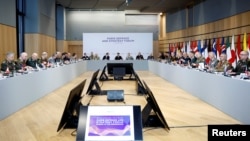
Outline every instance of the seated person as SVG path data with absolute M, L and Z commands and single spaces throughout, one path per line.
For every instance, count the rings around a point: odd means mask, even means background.
M 70 57 L 71 62 L 77 62 L 78 58 L 77 60 L 77 54 L 76 53 L 72 53 L 71 59 Z
M 63 64 L 69 64 L 70 62 L 70 60 L 69 53 L 65 52 L 62 53 L 62 58 Z
M 211 51 L 211 52 L 208 53 L 209 60 L 208 64 L 205 65 L 205 67 L 207 70 L 208 71 L 215 71 L 215 67 L 216 67 L 219 61 L 217 59 L 215 53 Z
M 21 69 L 14 60 L 14 53 L 10 52 L 6 54 L 6 58 L 1 64 L 1 70 L 3 73 L 4 74 L 9 75 L 7 74 L 14 73 L 16 70 L 18 73 L 19 69 L 20 71 Z
M 179 64 L 182 66 L 187 66 L 191 60 L 188 56 L 188 55 L 185 51 L 180 59 L 179 57 Z
M 56 54 L 56 56 L 54 60 L 55 64 L 62 64 L 63 62 L 62 57 L 62 53 L 59 51 L 57 51 Z
M 110 57 L 108 52 L 103 56 L 102 60 L 110 60 Z
M 129 52 L 126 58 L 126 60 L 134 60 L 133 56 L 129 55 L 131 54 Z
M 33 53 L 31 57 L 27 60 L 27 66 L 29 66 L 33 68 L 34 69 L 38 69 L 43 67 L 42 63 L 41 65 L 39 58 L 38 60 L 38 54 L 37 53 Z
M 43 52 L 41 57 L 40 62 L 45 68 L 50 67 L 51 67 L 51 65 L 48 60 L 48 53 L 47 52 Z
M 147 57 L 147 60 L 154 60 L 154 57 L 152 53 Z
M 194 62 L 194 67 L 197 67 L 195 68 L 199 67 L 200 62 L 201 63 L 205 64 L 205 59 L 200 52 L 196 52 L 195 54 L 195 58 L 197 58 L 195 64 Z
M 225 53 L 221 53 L 220 58 L 220 60 L 215 67 L 215 71 L 220 72 L 226 72 L 233 69 L 233 67 L 227 60 L 227 55 Z
M 94 60 L 100 60 L 100 58 L 97 53 L 95 53 L 93 59 Z
M 163 52 L 159 52 L 159 54 L 157 58 L 159 62 L 160 61 L 165 60 L 165 56 Z
M 249 54 L 248 51 L 241 51 L 240 54 L 240 59 L 237 63 L 235 69 L 232 70 L 228 73 L 232 75 L 234 74 L 239 75 L 242 73 L 246 73 L 246 70 L 248 73 L 250 70 L 250 60 L 248 58 Z M 247 74 L 250 75 L 249 73 Z
M 164 57 L 165 59 L 164 60 L 168 61 L 166 62 L 171 62 L 171 58 L 169 52 L 164 52 Z
M 190 51 L 188 55 L 190 59 L 189 65 L 191 66 L 189 67 L 196 68 L 196 66 L 197 68 L 196 63 L 197 58 L 195 56 L 195 52 L 191 51 Z
M 171 52 L 170 58 L 170 62 L 175 64 L 176 62 L 177 64 L 178 59 L 175 54 L 175 52 Z
M 115 60 L 123 60 L 122 55 L 121 57 L 119 51 L 115 57 Z
M 86 60 L 90 60 L 90 58 L 85 52 L 81 59 Z
M 180 60 L 184 58 L 183 55 L 184 54 L 180 51 L 176 53 L 178 54 L 176 55 L 177 59 L 176 63 L 179 64 L 181 64 L 181 61 Z
M 94 54 L 95 53 L 91 52 L 89 57 L 91 61 L 92 60 L 94 59 Z
M 18 66 L 23 70 L 21 71 L 26 71 L 28 68 L 29 70 L 29 66 L 27 66 L 28 54 L 26 52 L 22 52 L 20 55 L 20 56 L 17 61 Z
M 144 60 L 144 59 L 143 55 L 139 52 L 137 56 L 136 55 L 136 60 Z

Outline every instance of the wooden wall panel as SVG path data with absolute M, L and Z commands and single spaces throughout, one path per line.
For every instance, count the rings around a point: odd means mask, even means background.
M 68 41 L 68 53 L 69 51 L 72 55 L 72 53 L 76 53 L 79 59 L 80 58 L 83 56 L 83 41 Z
M 242 34 L 246 33 L 250 33 L 250 11 L 248 12 L 243 13 L 213 22 L 193 27 L 185 28 L 187 29 L 166 33 L 165 37 L 159 38 L 159 51 L 169 50 L 168 49 L 169 43 L 173 43 L 186 41 L 193 40 L 209 39 L 213 38 L 229 36 Z M 164 27 L 161 27 L 162 33 L 163 29 L 165 31 Z M 162 25 L 160 26 L 164 26 L 166 25 Z
M 63 40 L 57 40 L 56 46 L 56 50 L 62 52 L 68 52 L 68 45 L 67 41 Z
M 17 43 L 16 36 L 16 28 L 14 27 L 9 26 L 0 24 L 0 62 L 2 62 L 5 58 L 7 52 L 14 52 L 15 54 L 16 59 L 17 57 L 17 46 L 16 41 Z
M 158 56 L 159 48 L 159 42 L 158 41 L 154 41 L 153 44 L 153 52 L 152 52 L 154 57 L 156 58 Z
M 72 53 L 76 53 L 78 58 L 81 58 L 83 55 L 83 46 L 81 45 L 69 45 L 69 51 L 72 55 Z
M 25 34 L 25 51 L 29 54 L 27 55 L 31 56 L 31 54 L 35 52 L 39 54 L 39 58 L 43 51 L 47 52 L 50 57 L 56 50 L 56 41 L 54 37 L 46 36 L 48 35 L 36 34 Z

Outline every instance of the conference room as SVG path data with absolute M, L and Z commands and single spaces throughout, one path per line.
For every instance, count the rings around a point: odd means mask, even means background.
M 233 135 L 239 140 L 248 140 L 250 119 L 249 107 L 250 65 L 249 61 L 250 39 L 249 1 L 242 2 L 233 0 L 174 0 L 150 0 L 146 1 L 132 0 L 0 0 L 0 60 L 1 64 L 0 81 L 0 139 L 7 141 L 25 140 L 44 141 L 71 141 L 75 140 L 96 141 L 102 140 L 111 141 L 139 140 L 148 141 L 157 140 L 162 141 L 169 140 L 202 141 L 217 139 L 222 136 L 228 139 L 232 136 L 225 133 L 240 131 L 244 134 Z M 120 59 L 115 59 L 119 53 Z M 103 59 L 107 54 L 109 59 Z

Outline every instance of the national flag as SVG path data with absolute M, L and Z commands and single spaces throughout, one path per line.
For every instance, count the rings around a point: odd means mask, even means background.
M 169 55 L 170 53 L 172 48 L 171 47 L 171 43 L 169 43 Z
M 226 53 L 226 45 L 224 43 L 224 37 L 222 37 L 221 47 L 220 50 L 221 48 L 221 53 L 219 54 L 223 53 Z
M 232 57 L 231 54 L 231 47 L 229 41 L 229 35 L 227 38 L 226 44 L 226 48 L 227 60 L 228 60 Z
M 246 37 L 247 39 L 246 34 L 247 33 L 244 33 L 243 40 L 243 51 L 248 51 L 247 46 L 247 42 Z
M 237 60 L 239 60 L 240 56 L 240 52 L 242 51 L 241 46 L 241 36 L 239 35 L 238 34 L 237 41 L 236 53 L 237 55 Z
M 211 40 L 207 39 L 204 44 L 203 50 L 204 48 L 204 53 L 205 63 L 208 64 L 210 60 L 208 56 L 208 44 L 210 43 L 207 43 Z
M 179 42 L 179 46 L 180 52 L 183 52 L 184 51 L 183 42 Z
M 191 44 L 190 40 L 189 40 L 186 45 L 186 49 L 187 47 L 186 51 L 188 54 L 191 50 Z
M 234 68 L 236 65 L 236 57 L 235 46 L 234 39 L 234 35 L 232 35 L 231 48 L 231 57 L 228 61 L 230 62 L 228 63 L 231 63 Z
M 207 41 L 205 40 L 201 40 L 201 52 L 203 55 L 204 57 L 206 52 L 207 46 Z
M 198 41 L 192 41 L 191 45 L 191 49 L 193 52 L 197 52 L 198 51 L 197 42 Z
M 184 47 L 184 52 L 187 52 L 187 48 L 188 44 L 187 46 L 188 42 L 185 42 Z
M 215 37 L 213 40 L 212 49 L 212 50 L 217 57 L 217 55 L 216 42 L 216 41 Z
M 201 41 L 199 39 L 197 47 L 198 51 L 198 52 L 202 53 L 201 46 Z
M 249 57 L 250 59 L 250 34 L 248 34 L 248 47 Z
M 194 51 L 194 49 L 193 49 L 195 45 L 194 46 L 194 41 L 191 41 L 190 47 L 191 51 Z
M 206 40 L 208 41 L 207 51 L 209 52 L 212 51 L 211 42 L 211 40 L 210 39 Z
M 176 53 L 179 54 L 180 54 L 181 51 L 180 42 L 178 42 L 176 48 Z
M 220 56 L 221 52 L 220 38 L 217 38 L 216 42 L 217 56 L 217 60 L 219 56 Z
M 181 42 L 180 45 L 180 50 L 183 54 L 184 50 L 185 42 Z

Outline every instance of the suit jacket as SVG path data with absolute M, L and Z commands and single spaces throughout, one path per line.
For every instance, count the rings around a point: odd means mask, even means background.
M 35 69 L 37 69 L 37 65 L 38 66 L 41 68 L 44 66 L 40 63 L 39 59 L 35 60 L 34 60 L 31 58 L 30 57 L 27 61 L 27 66 L 29 66 Z
M 115 60 L 122 60 L 122 57 L 121 56 L 117 56 L 116 55 Z
M 105 60 L 110 60 L 110 56 L 105 55 L 105 57 L 104 55 L 102 59 Z

